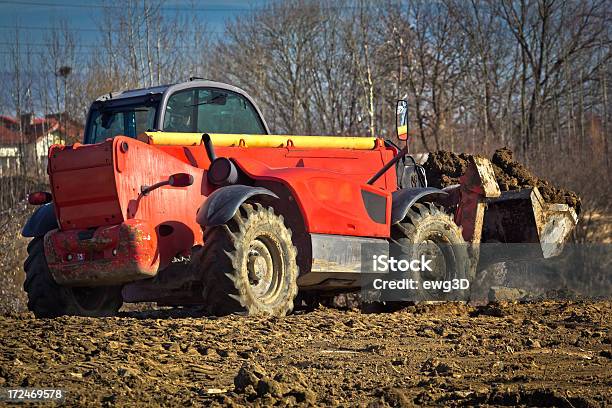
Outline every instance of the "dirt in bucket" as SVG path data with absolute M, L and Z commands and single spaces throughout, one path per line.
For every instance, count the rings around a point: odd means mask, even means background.
M 533 187 L 537 187 L 545 201 L 551 203 L 564 203 L 575 209 L 579 214 L 581 205 L 581 200 L 575 192 L 556 187 L 549 181 L 533 175 L 525 166 L 514 159 L 512 152 L 508 147 L 497 149 L 491 159 L 496 179 L 502 192 Z M 424 165 L 428 181 L 431 186 L 440 188 L 459 183 L 459 179 L 466 171 L 471 155 L 463 153 L 457 154 L 446 151 L 438 151 L 429 154 L 428 158 Z

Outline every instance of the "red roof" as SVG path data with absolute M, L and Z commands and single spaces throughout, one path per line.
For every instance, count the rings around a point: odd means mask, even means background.
M 5 115 L 0 115 L 0 121 L 5 122 L 15 123 L 16 125 L 17 121 L 16 118 Z
M 23 141 L 19 132 L 15 131 L 8 127 L 4 126 L 3 122 L 0 126 L 0 145 L 17 144 Z
M 77 141 L 81 138 L 82 131 L 82 127 L 79 123 L 60 114 L 51 114 L 41 118 L 37 118 L 30 115 L 22 115 L 21 119 L 5 115 L 0 115 L 0 145 L 9 146 L 13 146 L 22 143 L 32 143 L 52 132 L 59 131 L 59 133 L 68 138 L 70 143 Z M 22 125 L 23 134 L 20 133 L 20 121 Z

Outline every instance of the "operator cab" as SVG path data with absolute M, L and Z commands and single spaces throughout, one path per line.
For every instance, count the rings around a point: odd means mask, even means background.
M 223 83 L 204 80 L 196 80 L 177 84 L 112 93 L 100 97 L 90 106 L 85 132 L 84 144 L 98 143 L 118 135 L 123 135 L 135 138 L 142 132 L 158 130 L 169 132 L 249 134 L 269 134 L 269 130 L 260 111 L 250 96 L 242 89 Z

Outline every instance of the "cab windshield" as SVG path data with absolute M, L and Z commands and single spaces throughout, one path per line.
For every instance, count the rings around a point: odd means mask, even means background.
M 86 132 L 85 142 L 91 144 L 98 143 L 110 138 L 120 135 L 131 137 L 135 137 L 143 132 L 151 130 L 155 128 L 155 122 L 158 106 L 158 102 L 148 98 L 146 100 L 122 101 L 110 101 L 101 103 L 92 107 Z

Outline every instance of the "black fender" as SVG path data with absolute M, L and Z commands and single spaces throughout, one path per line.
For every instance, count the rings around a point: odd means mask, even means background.
M 448 193 L 440 189 L 431 187 L 427 187 L 423 188 L 407 188 L 398 190 L 392 193 L 392 201 L 391 224 L 396 224 L 404 219 L 409 209 L 420 199 L 426 196 L 430 196 L 447 195 Z
M 218 189 L 209 195 L 197 212 L 196 221 L 203 227 L 211 227 L 224 224 L 232 218 L 238 209 L 245 201 L 251 197 L 259 195 L 270 196 L 278 199 L 277 195 L 268 189 L 261 187 L 255 187 L 243 185 L 230 185 Z
M 25 237 L 43 237 L 48 231 L 59 228 L 58 226 L 53 203 L 52 202 L 43 205 L 36 209 L 36 210 L 28 220 L 22 230 L 21 234 Z

